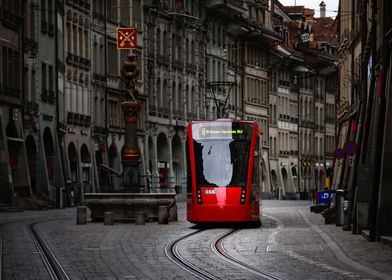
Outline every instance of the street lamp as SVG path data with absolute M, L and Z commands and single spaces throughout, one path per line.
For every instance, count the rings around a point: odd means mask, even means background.
M 217 81 L 215 82 L 209 82 L 207 85 L 207 89 L 206 93 L 210 93 L 211 96 L 214 102 L 217 109 L 217 117 L 218 119 L 224 117 L 225 113 L 225 110 L 230 92 L 232 88 L 235 84 L 235 82 L 225 81 Z M 222 92 L 227 95 L 223 97 L 223 101 L 218 98 L 218 94 L 222 93 Z

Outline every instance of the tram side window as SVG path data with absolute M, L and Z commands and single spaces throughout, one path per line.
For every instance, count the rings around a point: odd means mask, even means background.
M 231 183 L 242 186 L 246 186 L 248 166 L 250 143 L 247 141 L 241 141 L 237 140 L 230 143 L 231 158 L 231 162 L 233 165 L 232 170 L 233 168 Z
M 253 171 L 252 178 L 252 185 L 259 185 L 259 136 L 256 141 L 256 145 L 254 153 Z
M 190 160 L 190 156 L 189 151 L 190 153 L 188 140 L 186 140 L 186 155 L 187 173 L 187 190 L 188 194 L 191 193 L 192 193 L 192 180 L 191 173 Z

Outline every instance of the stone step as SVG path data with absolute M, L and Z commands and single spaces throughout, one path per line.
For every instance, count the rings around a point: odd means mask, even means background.
M 0 206 L 0 212 L 23 212 L 24 210 L 19 208 L 8 206 Z

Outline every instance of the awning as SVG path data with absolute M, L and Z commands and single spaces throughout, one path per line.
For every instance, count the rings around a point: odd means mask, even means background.
M 121 175 L 121 173 L 110 167 L 106 165 L 102 164 L 101 165 L 100 163 L 99 168 L 101 168 L 109 172 L 110 173 L 115 174 L 119 176 Z
M 17 142 L 24 142 L 24 139 L 20 138 L 11 137 L 7 137 L 7 140 Z

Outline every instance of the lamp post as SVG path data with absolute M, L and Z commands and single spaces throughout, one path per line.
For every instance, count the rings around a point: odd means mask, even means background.
M 123 178 L 123 187 L 125 192 L 133 192 L 137 193 L 141 191 L 140 186 L 139 160 L 140 156 L 139 148 L 137 142 L 137 114 L 141 106 L 141 101 L 138 99 L 139 95 L 139 89 L 137 83 L 137 78 L 139 74 L 139 68 L 137 64 L 136 55 L 134 54 L 128 54 L 127 59 L 123 62 L 122 69 L 122 76 L 124 80 L 126 92 L 125 96 L 125 100 L 121 105 L 124 114 L 125 134 L 124 146 L 122 150 Z

